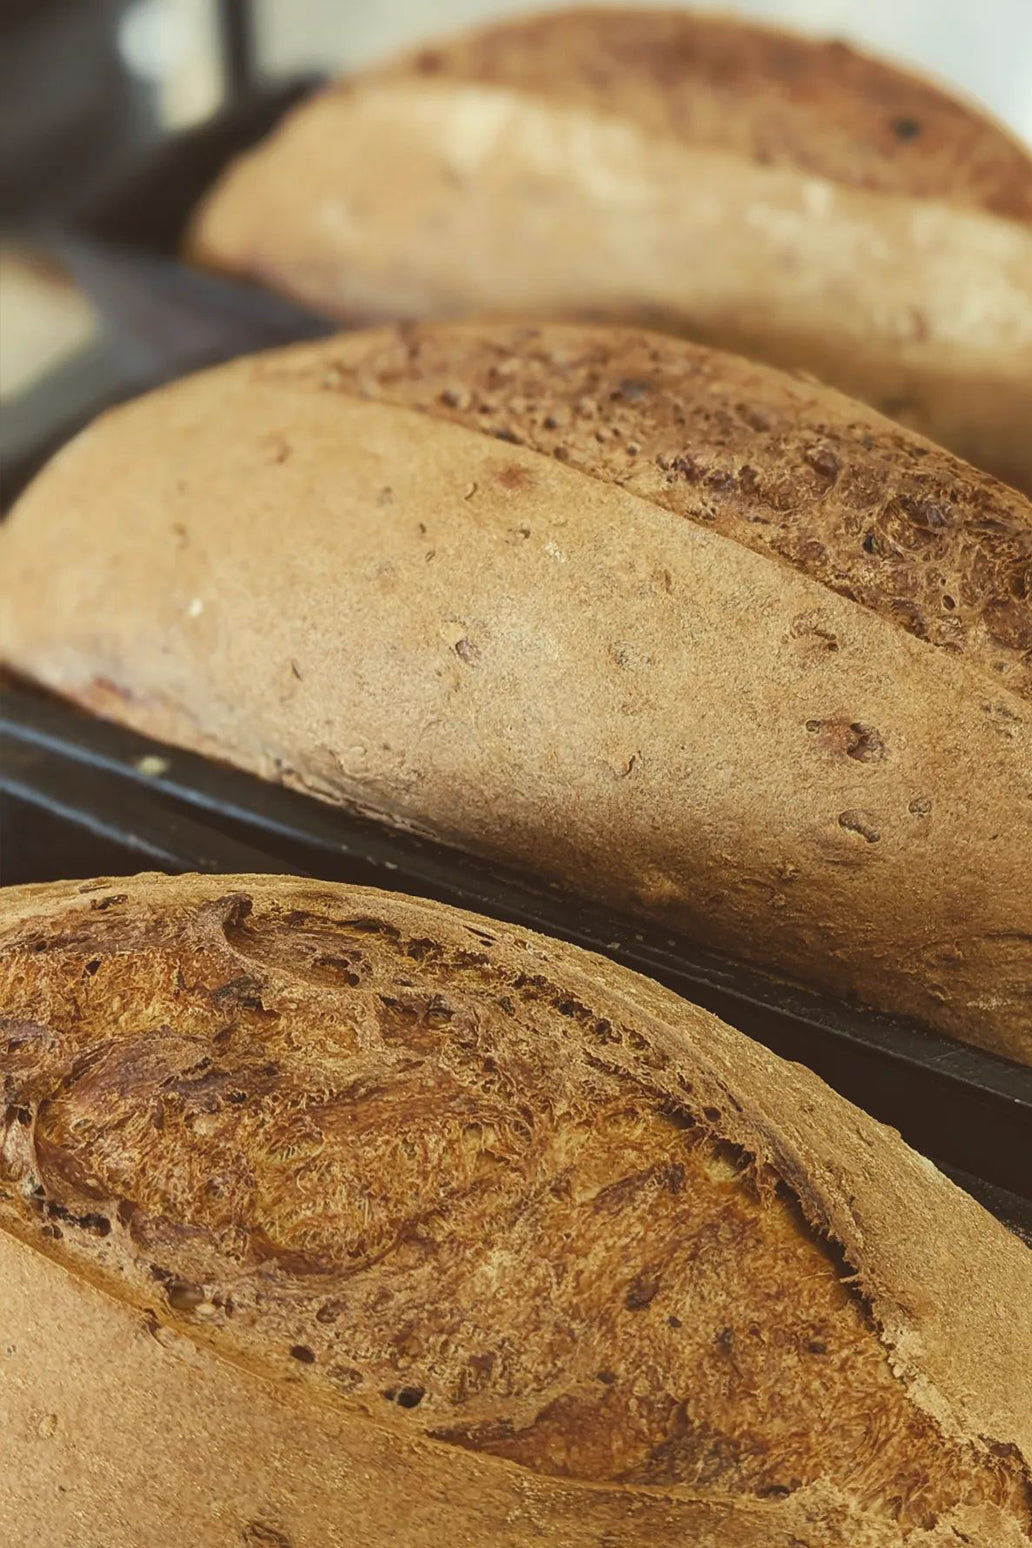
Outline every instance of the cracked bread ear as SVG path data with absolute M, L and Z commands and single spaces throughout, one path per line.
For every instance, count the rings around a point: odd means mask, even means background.
M 241 361 L 181 382 L 108 415 L 63 452 L 29 490 L 0 535 L 7 599 L 0 621 L 0 655 L 9 667 L 116 721 L 524 869 L 624 910 L 634 908 L 732 957 L 924 1023 L 1017 1059 L 1032 1061 L 1032 731 L 1028 696 L 1031 510 L 1024 498 L 829 390 L 670 339 L 619 330 L 444 326 L 339 339 Z
M 194 217 L 187 252 L 204 265 L 254 279 L 350 321 L 492 313 L 576 316 L 657 326 L 785 367 L 806 369 L 1027 490 L 1032 478 L 1032 157 L 1003 129 L 934 86 L 848 49 L 723 19 L 673 12 L 583 10 L 503 23 L 433 47 L 319 93 L 217 181 Z
M 0 1165 L 0 1261 L 6 1372 L 0 1391 L 7 1471 L 0 1520 L 15 1541 L 135 1548 L 183 1535 L 203 1548 L 234 1542 L 340 1548 L 342 1544 L 595 1545 L 604 1541 L 744 1548 L 1019 1548 L 1031 1535 L 1032 1255 L 930 1165 L 820 1082 L 651 983 L 577 949 L 447 908 L 371 891 L 277 878 L 139 878 L 9 889 L 0 898 L 0 1056 L 5 1110 Z

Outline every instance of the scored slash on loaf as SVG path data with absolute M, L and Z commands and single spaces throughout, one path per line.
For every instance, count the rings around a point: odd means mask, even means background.
M 5 1114 L 0 1157 L 0 1411 L 5 1467 L 0 1524 L 7 1541 L 80 1548 L 147 1548 L 179 1537 L 202 1548 L 289 1543 L 290 1548 L 593 1547 L 608 1541 L 671 1548 L 955 1548 L 1020 1548 L 1028 1539 L 1032 1407 L 1032 1254 L 899 1139 L 816 1080 L 649 981 L 573 947 L 439 905 L 284 877 L 149 877 L 7 889 L 0 895 L 0 1003 Z

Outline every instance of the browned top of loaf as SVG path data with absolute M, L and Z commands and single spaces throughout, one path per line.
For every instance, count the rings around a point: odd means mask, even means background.
M 327 387 L 403 405 L 551 455 L 593 477 L 623 486 L 676 514 L 708 526 L 756 551 L 772 554 L 935 646 L 965 655 L 1015 692 L 1032 698 L 1032 506 L 1023 496 L 878 414 L 824 387 L 684 341 L 626 329 L 453 324 L 368 332 L 258 367 L 269 373 L 320 373 Z
M 837 42 L 821 42 L 721 18 L 674 11 L 585 9 L 507 21 L 422 50 L 394 69 L 402 72 L 503 86 L 629 118 L 650 131 L 673 135 L 695 145 L 733 151 L 765 164 L 795 167 L 848 185 L 919 197 L 939 198 L 1025 221 L 1032 221 L 1032 158 L 995 123 L 932 85 Z
M 1031 1530 L 1026 1472 L 1013 1445 L 946 1437 L 898 1374 L 821 1211 L 821 1142 L 767 1128 L 749 1085 L 766 1082 L 773 1105 L 798 1104 L 804 1124 L 858 1158 L 891 1157 L 885 1181 L 906 1199 L 897 1229 L 940 1229 L 937 1256 L 971 1249 L 974 1229 L 985 1296 L 1023 1293 L 992 1278 L 998 1263 L 1025 1270 L 1018 1244 L 884 1131 L 822 1087 L 681 1001 L 585 954 L 434 905 L 281 879 L 145 879 L 8 890 L 0 904 L 0 1058 L 6 1134 L 0 1150 L 0 1223 L 216 1349 L 427 1436 L 562 1477 L 779 1498 L 821 1480 L 874 1515 L 919 1530 L 960 1504 L 990 1501 Z M 880 1230 L 862 1178 L 844 1177 L 869 1247 Z M 809 1222 L 786 1179 L 802 1165 Z

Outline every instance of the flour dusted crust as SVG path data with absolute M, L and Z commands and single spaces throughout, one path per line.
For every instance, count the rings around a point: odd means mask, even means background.
M 349 337 L 238 362 L 180 383 L 109 415 L 66 449 L 30 490 L 0 536 L 0 559 L 9 593 L 0 622 L 0 655 L 15 670 L 120 722 L 532 871 L 623 909 L 641 910 L 727 954 L 925 1023 L 1021 1060 L 1032 1059 L 1032 736 L 1028 708 L 1030 507 L 1020 496 L 831 391 L 654 335 L 596 329 L 451 326 Z
M 715 18 L 682 13 L 586 9 L 506 22 L 435 46 L 319 93 L 217 181 L 194 218 L 187 249 L 201 263 L 258 280 L 337 316 L 375 319 L 521 312 L 650 323 L 777 364 L 809 370 L 1024 488 L 1032 484 L 1032 160 L 1001 128 L 933 86 L 846 48 Z
M 817 1081 L 648 981 L 574 948 L 450 909 L 370 891 L 278 878 L 141 878 L 8 889 L 0 897 L 0 1269 L 5 1345 L 0 1400 L 7 1466 L 0 1525 L 61 1548 L 132 1548 L 184 1532 L 201 1547 L 237 1543 L 313 1548 L 607 1542 L 747 1548 L 951 1548 L 958 1541 L 1017 1548 L 1031 1535 L 1032 1258 L 1018 1241 L 899 1141 Z

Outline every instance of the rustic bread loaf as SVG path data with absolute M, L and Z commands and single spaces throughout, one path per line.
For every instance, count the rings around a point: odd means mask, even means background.
M 804 367 L 1028 489 L 1032 480 L 1032 157 L 1000 128 L 921 80 L 849 50 L 718 18 L 659 11 L 590 9 L 504 22 L 319 93 L 219 180 L 195 217 L 187 248 L 197 261 L 282 289 L 332 314 L 414 318 L 479 311 L 574 314 L 653 323 L 784 366 Z
M 540 874 L 625 909 L 640 909 L 726 953 L 923 1022 L 1022 1060 L 1032 1061 L 1032 509 L 1020 496 L 831 391 L 661 336 L 609 330 L 450 327 L 354 336 L 224 366 L 112 413 L 65 450 L 25 496 L 0 538 L 0 657 L 17 670 L 107 717 Z
M 5 1440 L 0 1532 L 17 1548 L 143 1548 L 180 1541 L 202 1548 L 491 1548 L 492 1544 L 640 1548 L 1018 1548 L 1032 1536 L 1032 1255 L 900 1140 L 821 1084 L 660 987 L 577 949 L 434 904 L 285 878 L 139 878 L 0 891 L 0 1073 L 4 1103 L 0 1172 L 0 1426 Z

